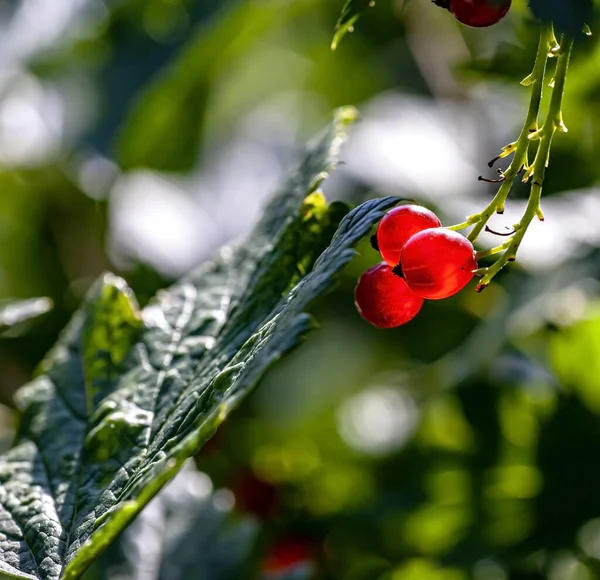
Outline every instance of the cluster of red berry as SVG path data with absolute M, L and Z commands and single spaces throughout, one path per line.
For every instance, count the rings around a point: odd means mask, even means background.
M 436 300 L 446 298 L 455 294 L 465 287 L 473 277 L 477 266 L 474 248 L 471 242 L 459 233 L 443 228 L 439 218 L 428 209 L 415 205 L 403 205 L 390 210 L 379 223 L 373 243 L 385 261 L 366 271 L 360 278 L 355 290 L 355 303 L 360 314 L 370 323 L 380 328 L 391 328 L 403 325 L 413 319 L 419 312 L 425 299 Z
M 496 24 L 506 15 L 510 8 L 511 4 L 511 0 L 432 0 L 435 4 L 449 10 L 459 22 L 472 27 L 487 27 Z

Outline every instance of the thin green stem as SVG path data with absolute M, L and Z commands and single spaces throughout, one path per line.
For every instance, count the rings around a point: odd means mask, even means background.
M 490 256 L 500 253 L 509 248 L 512 240 L 512 238 L 508 242 L 490 249 L 476 252 L 475 256 L 477 261 Z
M 554 86 L 547 117 L 542 128 L 529 136 L 530 140 L 540 140 L 539 145 L 533 165 L 530 171 L 532 181 L 529 199 L 525 212 L 508 247 L 497 261 L 490 267 L 486 269 L 485 274 L 477 287 L 478 291 L 483 290 L 497 273 L 509 262 L 515 260 L 518 249 L 529 226 L 536 216 L 543 221 L 543 215 L 541 209 L 541 196 L 546 170 L 549 160 L 551 147 L 556 131 L 566 131 L 562 115 L 562 105 L 567 75 L 573 44 L 573 38 L 563 37 L 555 73 Z
M 542 23 L 539 42 L 533 72 L 524 82 L 532 86 L 529 108 L 526 119 L 520 134 L 516 142 L 506 147 L 500 157 L 505 157 L 514 152 L 513 161 L 504 173 L 504 180 L 497 193 L 490 203 L 483 211 L 468 218 L 465 227 L 472 225 L 475 226 L 468 236 L 469 240 L 473 242 L 477 239 L 491 217 L 495 213 L 503 213 L 506 200 L 516 177 L 523 168 L 528 169 L 528 156 L 530 144 L 529 136 L 538 130 L 538 121 L 549 52 L 555 43 L 553 28 L 551 23 Z
M 450 226 L 446 226 L 446 229 L 454 231 L 459 231 L 465 229 L 469 227 L 477 222 L 479 218 L 479 214 L 474 214 L 476 215 L 471 216 L 464 222 Z

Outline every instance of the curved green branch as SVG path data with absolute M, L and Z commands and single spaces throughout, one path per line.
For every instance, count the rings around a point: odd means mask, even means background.
M 507 242 L 493 249 L 476 253 L 478 259 L 497 254 L 501 254 L 492 266 L 480 269 L 477 273 L 484 276 L 477 287 L 477 291 L 483 290 L 507 263 L 515 260 L 517 251 L 529 226 L 535 217 L 544 220 L 541 208 L 541 194 L 555 131 L 567 132 L 562 115 L 562 103 L 573 41 L 571 37 L 562 37 L 560 45 L 557 43 L 551 23 L 542 23 L 540 37 L 533 72 L 521 83 L 532 88 L 529 108 L 525 122 L 517 140 L 503 148 L 502 152 L 490 165 L 497 160 L 513 155 L 512 162 L 503 174 L 501 186 L 493 199 L 483 211 L 468 217 L 466 221 L 449 228 L 457 231 L 474 225 L 468 236 L 469 241 L 475 242 L 494 213 L 503 214 L 505 207 L 505 203 L 517 176 L 524 170 L 523 182 L 527 182 L 531 177 L 532 181 L 529 199 L 525 212 L 520 222 L 514 226 L 516 231 Z M 552 95 L 547 115 L 543 125 L 539 127 L 539 116 L 548 59 L 558 56 L 554 80 L 550 85 L 552 89 Z M 529 164 L 529 152 L 534 140 L 539 142 L 533 163 Z
M 564 37 L 561 42 L 561 46 L 557 64 L 552 96 L 547 117 L 542 127 L 528 137 L 530 141 L 539 140 L 539 144 L 533 165 L 525 173 L 524 180 L 532 179 L 530 194 L 525 212 L 506 250 L 493 265 L 486 269 L 483 277 L 477 287 L 478 292 L 483 290 L 491 281 L 496 274 L 510 261 L 515 261 L 518 249 L 529 226 L 536 216 L 543 222 L 544 217 L 541 208 L 541 195 L 552 144 L 556 131 L 566 132 L 567 129 L 563 122 L 562 109 L 563 96 L 573 43 L 573 38 Z

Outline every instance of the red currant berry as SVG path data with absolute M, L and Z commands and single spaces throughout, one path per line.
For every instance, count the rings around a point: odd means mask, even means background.
M 401 266 L 408 287 L 421 297 L 434 300 L 446 298 L 457 293 L 467 285 L 473 277 L 477 266 L 473 245 L 468 239 L 456 232 L 441 228 L 436 228 L 422 231 L 411 238 L 406 244 L 403 251 Z
M 402 250 L 406 242 L 415 234 L 425 229 L 438 227 L 442 225 L 439 219 L 432 211 L 417 205 L 403 205 L 390 210 L 380 221 L 377 231 L 377 242 L 379 250 L 385 262 L 393 267 L 400 263 Z
M 423 299 L 408 288 L 404 279 L 394 274 L 392 268 L 383 262 L 366 271 L 360 278 L 355 290 L 355 304 L 362 317 L 375 326 L 382 328 L 391 328 L 400 326 L 410 321 L 417 315 L 423 304 Z
M 450 11 L 460 23 L 473 27 L 487 27 L 498 23 L 507 13 L 511 5 L 511 0 L 450 0 Z

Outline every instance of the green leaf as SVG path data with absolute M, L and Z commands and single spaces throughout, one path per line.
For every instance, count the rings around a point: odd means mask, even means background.
M 16 325 L 46 313 L 52 308 L 52 301 L 47 298 L 37 298 L 25 300 L 5 303 L 0 303 L 0 334 L 6 331 Z
M 374 0 L 347 0 L 343 8 L 335 28 L 333 40 L 331 46 L 332 50 L 335 50 L 343 38 L 352 28 L 360 16 L 368 7 L 372 7 L 375 3 Z
M 191 461 L 161 491 L 84 576 L 86 580 L 141 580 L 145 578 L 176 580 L 220 580 L 239 578 L 240 570 L 248 559 L 259 530 L 258 522 L 252 518 L 232 518 L 229 506 L 225 505 L 227 490 L 212 491 L 212 482 L 208 476 L 198 472 Z
M 124 281 L 108 273 L 91 290 L 86 301 L 44 363 L 37 378 L 18 392 L 15 400 L 22 414 L 16 445 L 0 458 L 0 571 L 15 578 L 52 580 L 77 578 L 201 446 L 255 384 L 270 364 L 287 352 L 314 323 L 305 311 L 311 301 L 329 287 L 335 274 L 354 256 L 353 247 L 397 200 L 393 198 L 374 199 L 349 212 L 324 252 L 324 233 L 340 210 L 326 211 L 316 190 L 333 166 L 345 134 L 345 125 L 356 117 L 353 108 L 340 110 L 327 134 L 307 153 L 301 165 L 267 206 L 262 219 L 244 244 L 222 250 L 219 256 L 161 294 L 141 313 Z

